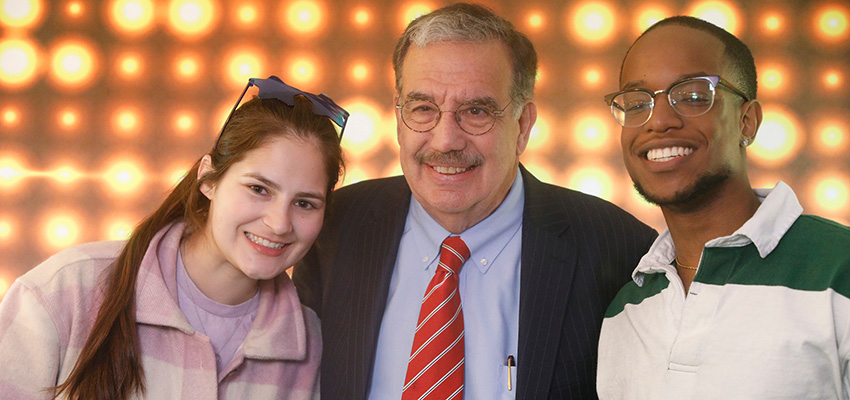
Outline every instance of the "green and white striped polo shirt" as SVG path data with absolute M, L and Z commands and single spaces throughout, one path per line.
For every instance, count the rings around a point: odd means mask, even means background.
M 710 241 L 705 246 L 695 278 L 686 298 L 682 282 L 672 265 L 675 249 L 668 230 L 662 233 L 633 273 L 633 280 L 622 289 L 607 310 L 600 337 L 597 388 L 601 399 L 847 399 L 850 392 L 848 365 L 850 358 L 850 228 L 816 216 L 804 215 L 795 195 L 787 185 L 781 182 L 772 190 L 755 190 L 762 203 L 754 216 L 732 235 Z

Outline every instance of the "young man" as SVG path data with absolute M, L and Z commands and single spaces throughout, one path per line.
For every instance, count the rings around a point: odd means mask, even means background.
M 403 176 L 364 182 L 337 190 L 332 210 L 314 250 L 295 268 L 294 279 L 304 302 L 320 314 L 323 329 L 322 396 L 331 399 L 461 399 L 557 399 L 594 397 L 597 340 L 604 310 L 657 234 L 617 207 L 593 197 L 539 182 L 518 163 L 537 115 L 533 95 L 536 55 L 531 42 L 507 21 L 481 6 L 460 3 L 441 8 L 410 23 L 395 50 L 397 132 Z M 444 307 L 426 311 L 426 306 L 449 287 Z M 450 253 L 461 269 L 441 257 Z M 430 286 L 443 273 L 446 279 Z
M 600 399 L 756 398 L 827 399 L 848 398 L 850 344 L 850 228 L 815 216 L 805 215 L 792 190 L 781 181 L 772 189 L 752 189 L 747 177 L 746 150 L 753 141 L 762 118 L 761 106 L 756 99 L 756 72 L 751 52 L 739 39 L 712 24 L 690 17 L 673 17 L 657 23 L 636 40 L 623 60 L 619 91 L 605 97 L 622 129 L 621 139 L 624 161 L 635 186 L 646 199 L 660 206 L 668 227 L 658 238 L 606 312 L 600 339 L 597 385 Z

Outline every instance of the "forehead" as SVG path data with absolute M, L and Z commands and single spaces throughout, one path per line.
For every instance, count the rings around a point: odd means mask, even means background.
M 404 61 L 401 78 L 402 90 L 401 97 L 407 97 L 412 93 L 424 94 L 439 102 L 477 98 L 490 97 L 504 101 L 509 96 L 512 70 L 507 49 L 503 44 L 496 40 L 482 43 L 452 42 L 432 43 L 421 48 L 415 45 L 411 46 Z
M 660 88 L 684 77 L 698 75 L 718 75 L 725 76 L 724 45 L 720 40 L 706 32 L 685 26 L 669 25 L 652 30 L 636 42 L 624 61 L 620 87 L 650 86 Z

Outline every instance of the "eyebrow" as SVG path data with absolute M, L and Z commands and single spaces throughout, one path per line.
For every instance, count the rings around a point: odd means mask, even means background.
M 686 79 L 696 77 L 714 75 L 710 73 L 701 71 L 699 72 L 684 74 L 679 75 L 673 82 L 677 82 Z M 629 82 L 622 87 L 621 90 L 626 90 L 638 88 L 645 88 L 647 82 L 643 80 L 638 80 Z
M 257 173 L 249 173 L 244 176 L 255 179 L 260 182 L 276 191 L 280 191 L 280 186 L 276 183 Z M 322 201 L 325 202 L 325 196 L 319 193 L 315 192 L 298 192 L 295 197 L 302 198 L 308 198 Z
M 475 104 L 484 105 L 488 106 L 492 108 L 499 108 L 497 101 L 492 97 L 486 96 L 477 98 L 465 99 L 459 104 Z M 436 104 L 434 97 L 421 92 L 413 91 L 408 93 L 405 97 L 405 101 L 416 100 L 424 100 L 429 101 Z

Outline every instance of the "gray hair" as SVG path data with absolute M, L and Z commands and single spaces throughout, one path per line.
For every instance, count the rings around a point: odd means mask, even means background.
M 466 3 L 457 3 L 436 10 L 420 17 L 410 23 L 397 43 L 393 55 L 396 91 L 402 93 L 401 80 L 403 63 L 411 43 L 420 48 L 432 43 L 451 42 L 482 43 L 497 40 L 507 47 L 512 66 L 512 81 L 511 96 L 514 101 L 532 98 L 537 70 L 537 55 L 532 43 L 525 35 L 515 29 L 511 23 L 484 6 Z

